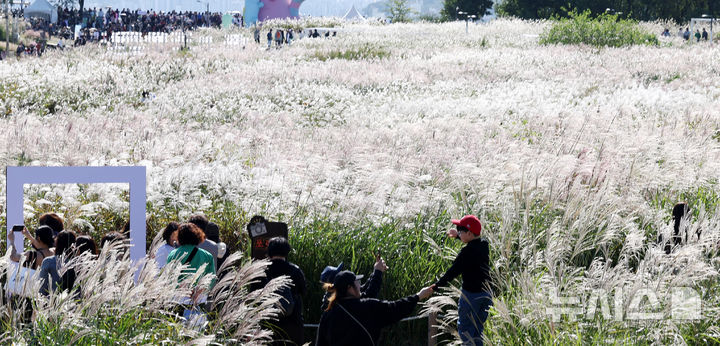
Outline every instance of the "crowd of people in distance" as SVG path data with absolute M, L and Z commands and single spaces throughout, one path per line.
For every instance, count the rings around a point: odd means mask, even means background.
M 41 41 L 37 41 L 26 45 L 21 42 L 17 47 L 15 53 L 17 58 L 24 56 L 34 56 L 41 57 L 44 53 L 46 49 L 46 44 Z
M 267 41 L 267 47 L 268 49 L 272 48 L 274 43 L 276 48 L 280 48 L 284 45 L 291 45 L 296 38 L 296 34 L 292 28 L 286 30 L 280 29 L 269 28 L 266 35 Z M 257 44 L 261 44 L 261 37 L 260 28 L 256 26 L 253 32 L 253 36 L 254 40 Z M 317 29 L 309 29 L 305 37 L 316 38 L 321 37 Z M 324 35 L 325 38 L 334 37 L 337 35 L 337 31 L 333 31 L 331 36 L 330 31 L 326 31 Z
M 222 13 L 184 12 L 162 12 L 122 9 L 88 8 L 81 13 L 74 9 L 61 8 L 58 12 L 58 23 L 51 23 L 41 18 L 28 18 L 31 29 L 40 36 L 34 43 L 20 43 L 15 52 L 17 58 L 25 56 L 41 56 L 49 48 L 62 50 L 69 46 L 76 47 L 85 45 L 89 43 L 100 43 L 109 42 L 114 32 L 138 32 L 143 36 L 153 32 L 170 33 L 177 30 L 195 30 L 202 27 L 219 28 L 222 24 Z M 316 28 L 297 33 L 292 29 L 277 29 L 269 28 L 267 34 L 267 40 L 268 50 L 274 46 L 278 49 L 284 45 L 291 45 L 293 41 L 303 37 L 316 38 L 323 37 L 327 38 L 337 36 L 337 31 L 326 30 L 322 35 Z M 244 26 L 244 18 L 239 14 L 233 14 L 232 25 L 240 27 Z M 258 25 L 254 27 L 253 38 L 257 44 L 261 44 L 261 29 Z M 58 39 L 57 43 L 53 44 L 47 42 L 54 37 Z M 82 25 L 77 35 L 74 29 L 76 25 Z M 15 15 L 22 16 L 22 11 L 18 11 Z
M 52 23 L 43 18 L 32 17 L 27 19 L 31 30 L 40 35 L 33 43 L 21 42 L 15 52 L 16 57 L 27 56 L 41 56 L 47 47 L 47 41 L 55 36 L 59 42 L 49 48 L 65 49 L 66 45 L 81 46 L 89 43 L 108 42 L 112 36 L 114 32 L 139 32 L 144 36 L 151 32 L 158 32 L 169 33 L 179 30 L 195 30 L 202 27 L 221 28 L 223 13 L 214 12 L 173 11 L 169 12 L 102 8 L 88 8 L 81 12 L 76 9 L 58 8 L 58 19 L 56 23 Z M 231 24 L 241 28 L 244 24 L 244 20 L 241 14 L 233 14 Z M 23 10 L 12 10 L 13 17 L 23 17 Z M 82 25 L 76 38 L 75 25 Z M 7 57 L 3 55 L 0 59 Z
M 686 27 L 684 31 L 681 27 L 678 31 L 677 36 L 682 38 L 686 41 L 689 41 L 693 36 L 697 42 L 701 42 L 701 38 L 704 42 L 709 40 L 709 34 L 706 28 L 702 28 L 702 33 L 698 28 L 694 34 L 691 33 L 689 27 Z M 666 37 L 671 37 L 672 35 L 669 28 L 665 28 L 661 35 L 661 36 Z
M 58 12 L 58 18 L 57 23 L 52 23 L 40 18 L 29 19 L 33 30 L 46 32 L 51 36 L 58 36 L 68 39 L 73 38 L 75 25 L 80 25 L 84 28 L 98 30 L 98 36 L 105 37 L 110 37 L 112 32 L 125 31 L 131 31 L 144 33 L 153 32 L 164 32 L 168 33 L 177 30 L 194 30 L 201 27 L 221 28 L 223 14 L 218 12 L 202 12 L 184 11 L 158 12 L 151 10 L 144 10 L 89 8 L 85 9 L 81 13 L 77 9 L 60 8 Z M 237 26 L 243 26 L 242 15 L 234 14 L 232 23 Z
M 296 37 L 292 28 L 291 28 L 284 32 L 282 29 L 275 29 L 275 32 L 273 34 L 273 29 L 269 29 L 266 36 L 267 40 L 268 49 L 270 49 L 274 40 L 276 48 L 280 48 L 284 44 L 291 45 L 293 40 Z M 256 43 L 260 43 L 260 29 L 256 27 L 254 30 L 254 39 Z

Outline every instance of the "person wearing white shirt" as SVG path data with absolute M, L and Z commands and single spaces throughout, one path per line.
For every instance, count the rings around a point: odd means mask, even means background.
M 157 249 L 155 255 L 155 260 L 159 269 L 163 268 L 167 262 L 167 258 L 171 251 L 175 249 L 177 245 L 177 231 L 180 223 L 174 222 L 170 222 L 163 231 L 162 236 L 165 242 L 162 246 Z

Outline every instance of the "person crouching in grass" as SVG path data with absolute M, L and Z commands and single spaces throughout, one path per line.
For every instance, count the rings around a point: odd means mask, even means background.
M 447 233 L 448 237 L 459 238 L 465 245 L 458 254 L 452 265 L 440 279 L 433 285 L 433 289 L 445 286 L 457 276 L 462 275 L 462 289 L 458 304 L 458 318 L 457 329 L 463 344 L 483 345 L 482 333 L 484 323 L 488 316 L 488 311 L 492 303 L 492 293 L 490 288 L 489 261 L 489 245 L 487 240 L 480 237 L 482 226 L 480 221 L 475 215 L 467 215 L 459 220 L 451 220 L 457 229 L 450 229 Z
M 215 276 L 216 272 L 213 256 L 205 250 L 199 248 L 198 245 L 204 241 L 204 233 L 199 227 L 191 223 L 184 223 L 178 226 L 177 236 L 179 247 L 171 251 L 167 258 L 167 263 L 177 260 L 188 267 L 183 269 L 182 275 L 178 278 L 182 282 L 189 275 L 195 274 L 202 270 L 202 276 L 211 275 L 212 280 L 208 289 L 213 287 L 216 280 Z M 192 297 L 193 303 L 199 303 L 204 304 L 207 300 L 207 292 L 203 289 L 195 286 L 199 282 L 193 283 L 193 290 Z

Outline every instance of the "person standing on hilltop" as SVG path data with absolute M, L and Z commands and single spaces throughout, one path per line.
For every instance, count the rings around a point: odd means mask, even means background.
M 461 249 L 452 265 L 440 279 L 431 287 L 434 289 L 448 285 L 448 283 L 461 274 L 463 280 L 461 294 L 458 304 L 458 319 L 457 328 L 463 344 L 483 345 L 482 335 L 484 323 L 488 316 L 488 311 L 492 303 L 492 293 L 490 287 L 489 245 L 487 240 L 480 237 L 482 226 L 480 220 L 474 215 L 467 215 L 459 220 L 450 220 L 457 228 L 448 230 L 447 235 L 453 238 L 458 238 L 467 245 Z

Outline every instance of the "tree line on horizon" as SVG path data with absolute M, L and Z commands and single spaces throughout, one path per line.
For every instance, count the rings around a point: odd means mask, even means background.
M 593 15 L 597 15 L 605 13 L 616 14 L 623 18 L 645 21 L 660 20 L 673 20 L 680 23 L 689 21 L 690 18 L 696 18 L 705 15 L 713 17 L 720 17 L 720 0 L 501 0 L 496 5 L 497 14 L 503 16 L 513 16 L 525 19 L 546 19 L 568 16 L 569 11 L 576 9 L 579 13 L 589 9 Z M 443 11 L 447 11 L 447 4 L 456 0 L 446 0 L 446 5 Z M 480 3 L 485 0 L 475 0 Z

